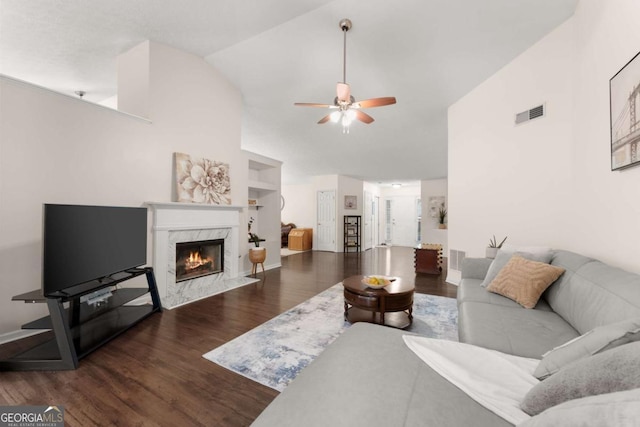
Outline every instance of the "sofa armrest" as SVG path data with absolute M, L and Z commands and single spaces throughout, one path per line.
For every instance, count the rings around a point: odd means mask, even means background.
M 466 278 L 483 280 L 484 279 L 493 260 L 488 258 L 465 258 L 462 263 L 461 278 L 464 279 Z

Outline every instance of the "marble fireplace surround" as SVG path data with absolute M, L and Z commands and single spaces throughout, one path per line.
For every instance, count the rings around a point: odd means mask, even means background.
M 160 298 L 164 308 L 172 308 L 257 281 L 256 280 L 238 276 L 239 265 L 239 222 L 241 206 L 225 205 L 207 205 L 183 203 L 164 203 L 149 202 L 145 204 L 153 209 L 153 265 Z M 196 278 L 176 283 L 175 263 L 176 259 L 176 243 L 224 238 L 224 272 Z

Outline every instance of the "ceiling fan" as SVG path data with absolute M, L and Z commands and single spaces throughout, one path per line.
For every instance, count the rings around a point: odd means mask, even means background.
M 326 108 L 338 110 L 327 115 L 318 121 L 318 124 L 323 124 L 329 121 L 334 122 L 341 122 L 343 129 L 343 133 L 349 133 L 349 125 L 356 119 L 366 124 L 370 124 L 374 121 L 373 117 L 360 110 L 362 109 L 396 104 L 396 97 L 386 97 L 374 98 L 361 101 L 356 101 L 350 92 L 350 86 L 346 82 L 346 38 L 347 32 L 352 28 L 352 22 L 347 18 L 340 20 L 339 25 L 344 34 L 343 51 L 343 81 L 338 83 L 336 90 L 337 95 L 334 100 L 333 104 L 307 103 L 294 103 L 295 106 Z

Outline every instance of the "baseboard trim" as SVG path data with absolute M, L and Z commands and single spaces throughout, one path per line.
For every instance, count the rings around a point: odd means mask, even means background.
M 265 271 L 273 269 L 282 267 L 282 263 L 277 263 L 273 264 L 265 265 L 264 269 Z M 243 271 L 239 273 L 240 276 L 244 276 L 247 277 L 252 276 L 252 274 L 251 270 L 247 270 L 249 271 Z M 260 272 L 261 274 L 262 270 L 259 266 L 258 268 L 259 274 Z

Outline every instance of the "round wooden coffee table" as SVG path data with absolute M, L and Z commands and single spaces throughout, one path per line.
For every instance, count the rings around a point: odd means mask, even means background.
M 343 280 L 344 292 L 344 318 L 351 323 L 362 321 L 400 328 L 405 328 L 411 324 L 413 318 L 412 314 L 413 298 L 415 288 L 414 284 L 404 281 L 400 278 L 395 278 L 391 284 L 379 289 L 370 288 L 362 283 L 363 275 L 349 277 Z

